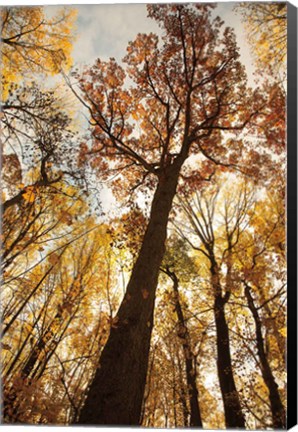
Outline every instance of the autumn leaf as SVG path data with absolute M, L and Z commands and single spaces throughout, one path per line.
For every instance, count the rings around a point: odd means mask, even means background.
M 26 188 L 24 193 L 22 194 L 23 198 L 24 199 L 29 203 L 33 203 L 35 199 L 35 197 L 34 188 L 29 186 L 29 187 Z

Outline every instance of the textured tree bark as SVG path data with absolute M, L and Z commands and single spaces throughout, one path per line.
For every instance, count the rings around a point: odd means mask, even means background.
M 42 335 L 45 337 L 40 337 L 39 341 L 36 344 L 33 348 L 31 353 L 24 366 L 21 371 L 21 375 L 24 379 L 28 378 L 34 367 L 37 362 L 38 358 L 40 354 L 44 350 L 46 343 L 45 339 L 46 335 Z
M 172 370 L 172 383 L 171 381 L 172 389 L 172 403 L 173 411 L 174 427 L 176 428 L 178 427 L 177 418 L 177 411 L 176 407 L 177 401 L 176 380 L 176 368 L 174 356 L 174 352 L 171 351 L 171 348 L 169 353 L 170 357 Z
M 273 319 L 269 321 L 272 328 L 272 331 L 277 343 L 278 349 L 281 355 L 281 358 L 285 365 L 286 356 L 284 355 L 285 351 L 285 341 L 284 339 L 279 332 L 276 320 Z M 268 302 L 267 304 L 268 299 L 264 293 L 264 289 L 260 286 L 258 286 L 258 292 L 260 295 L 260 301 L 261 303 L 265 303 L 264 306 L 263 306 L 268 316 L 270 317 L 272 316 L 272 312 Z
M 228 326 L 226 321 L 224 308 L 225 302 L 223 298 L 219 296 L 216 296 L 214 304 L 214 309 L 216 328 L 217 333 L 216 337 L 217 347 L 217 366 L 220 385 L 223 400 L 226 424 L 226 428 L 245 428 L 245 420 L 242 411 L 239 398 L 234 379 L 232 368 L 230 349 L 229 334 Z
M 272 415 L 273 427 L 277 429 L 286 429 L 286 419 L 285 410 L 281 400 L 279 392 L 277 383 L 275 381 L 271 368 L 266 355 L 264 344 L 264 340 L 262 334 L 262 325 L 260 317 L 251 294 L 249 285 L 245 283 L 245 294 L 248 302 L 248 306 L 253 316 L 255 324 L 256 334 L 257 350 L 261 365 L 261 372 L 265 383 L 268 389 L 269 393 L 269 397 Z
M 223 297 L 219 277 L 219 273 L 217 265 L 215 261 L 211 260 L 212 262 L 210 270 L 214 295 L 214 312 L 216 328 L 217 360 L 217 367 L 219 380 L 223 401 L 226 425 L 227 428 L 245 428 L 245 419 L 242 411 L 238 393 L 235 383 L 233 374 L 230 349 L 229 331 L 225 315 L 225 305 L 228 300 L 230 294 L 228 290 Z
M 179 382 L 180 386 L 180 393 L 179 400 L 181 404 L 182 408 L 183 418 L 183 426 L 185 427 L 189 427 L 189 411 L 187 405 L 187 396 L 185 388 L 185 384 L 184 379 L 182 367 L 180 360 L 178 357 Z
M 177 163 L 168 167 L 159 178 L 159 182 L 152 202 L 150 219 L 144 236 L 143 243 L 129 281 L 124 299 L 121 304 L 113 324 L 108 341 L 102 353 L 96 373 L 78 420 L 78 424 L 139 425 L 141 409 L 145 386 L 151 335 L 153 324 L 154 303 L 160 265 L 164 254 L 168 217 L 176 190 L 181 163 Z
M 155 359 L 155 347 L 151 352 L 150 358 L 149 359 L 149 363 L 147 375 L 146 383 L 142 405 L 141 411 L 139 424 L 142 425 L 145 417 L 146 408 L 146 404 L 151 392 L 152 373 L 154 365 Z
M 196 382 L 195 358 L 192 352 L 190 342 L 190 337 L 188 329 L 185 320 L 182 308 L 180 303 L 178 287 L 179 283 L 178 279 L 175 273 L 168 270 L 167 269 L 167 273 L 173 281 L 173 288 L 175 295 L 175 305 L 179 326 L 179 335 L 182 341 L 182 345 L 183 349 L 185 365 L 187 384 L 189 398 L 190 408 L 190 427 L 196 426 L 202 428 L 202 422 L 199 404 L 198 399 L 199 395 Z

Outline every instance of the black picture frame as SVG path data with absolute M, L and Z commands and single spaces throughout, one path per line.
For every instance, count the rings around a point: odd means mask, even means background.
M 297 423 L 297 8 L 288 2 L 287 24 L 288 34 L 287 80 L 288 99 L 287 100 L 287 157 L 288 161 L 287 180 L 287 252 L 288 274 L 288 323 L 287 368 L 288 372 L 287 383 L 288 408 L 287 413 L 287 429 L 294 427 Z

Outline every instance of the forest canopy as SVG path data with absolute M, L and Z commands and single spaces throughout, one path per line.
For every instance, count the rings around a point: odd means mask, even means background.
M 287 4 L 283 3 L 169 4 L 119 6 L 37 7 L 1 7 L 2 97 L 1 101 L 2 145 L 2 352 L 2 422 L 7 424 L 60 425 L 122 425 L 150 427 L 194 427 L 208 429 L 284 429 L 286 425 L 286 316 L 285 175 L 286 153 L 285 73 Z M 242 56 L 247 43 L 251 49 L 250 63 Z

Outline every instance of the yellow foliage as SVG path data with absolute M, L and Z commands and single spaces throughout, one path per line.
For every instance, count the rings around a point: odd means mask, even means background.
M 287 29 L 287 8 L 286 4 L 276 2 L 260 3 L 255 2 L 251 3 L 241 3 L 239 8 L 244 19 L 249 42 L 256 60 L 257 65 L 262 67 L 267 66 L 272 67 L 278 71 L 285 71 L 286 63 Z
M 29 185 L 26 189 L 26 190 L 22 195 L 25 200 L 30 203 L 34 202 L 35 198 L 34 188 L 30 186 Z
M 2 30 L 1 37 L 2 41 L 1 45 L 2 67 L 2 99 L 7 100 L 9 88 L 12 83 L 16 83 L 25 78 L 27 74 L 37 73 L 44 72 L 52 75 L 58 73 L 62 67 L 68 70 L 72 63 L 70 55 L 73 38 L 71 34 L 76 16 L 76 10 L 67 8 L 61 8 L 55 16 L 49 19 L 46 18 L 44 8 L 40 6 L 38 7 L 20 7 L 2 8 L 1 12 Z

